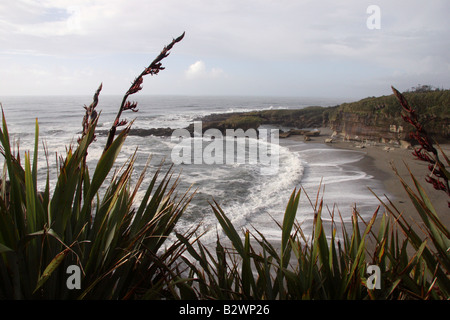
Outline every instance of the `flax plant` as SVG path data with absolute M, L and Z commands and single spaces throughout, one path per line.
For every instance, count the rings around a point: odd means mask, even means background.
M 269 241 L 257 230 L 244 229 L 241 233 L 237 231 L 217 202 L 210 205 L 227 237 L 217 240 L 215 252 L 201 243 L 201 238 L 190 241 L 180 234 L 178 238 L 185 244 L 192 259 L 183 258 L 189 267 L 189 286 L 180 291 L 179 298 L 222 299 L 304 299 L 337 300 L 394 299 L 448 300 L 450 296 L 450 234 L 447 227 L 443 224 L 431 201 L 413 173 L 411 172 L 412 188 L 392 167 L 422 220 L 419 228 L 405 217 L 406 213 L 399 211 L 388 198 L 385 202 L 375 194 L 381 203 L 369 221 L 363 221 L 355 207 L 350 225 L 335 219 L 339 212 L 327 212 L 331 218 L 328 231 L 325 226 L 323 202 L 318 194 L 314 203 L 309 200 L 314 216 L 312 234 L 306 235 L 295 218 L 302 189 L 292 193 L 287 204 L 280 230 L 281 243 L 276 244 Z M 439 178 L 448 183 L 446 167 L 439 159 L 435 148 L 425 143 L 432 143 L 424 131 L 420 131 L 422 149 L 416 150 L 415 155 L 422 155 L 424 144 L 434 156 L 432 161 Z M 380 269 L 379 288 L 367 285 L 371 274 L 367 266 L 376 266 Z M 419 122 L 414 119 L 415 127 L 421 129 Z M 403 98 L 400 103 L 406 107 L 407 101 Z M 379 218 L 381 206 L 386 210 Z M 442 157 L 448 162 L 448 158 L 442 151 Z M 379 231 L 375 235 L 375 225 Z M 337 232 L 340 224 L 340 237 Z
M 104 150 L 104 153 L 108 149 L 112 142 L 116 133 L 118 127 L 126 125 L 128 121 L 124 119 L 121 120 L 121 116 L 124 111 L 129 110 L 137 112 L 137 102 L 130 102 L 128 99 L 130 96 L 135 94 L 142 90 L 143 77 L 147 75 L 157 75 L 161 71 L 165 69 L 162 65 L 162 60 L 169 56 L 171 50 L 175 44 L 181 41 L 184 38 L 185 34 L 183 31 L 183 34 L 176 38 L 172 40 L 172 42 L 163 48 L 159 55 L 151 62 L 149 66 L 144 69 L 135 79 L 132 83 L 128 90 L 123 97 L 122 102 L 120 106 L 117 114 L 113 124 L 109 132 Z
M 178 178 L 174 178 L 171 169 L 161 176 L 161 166 L 154 174 L 139 205 L 136 204 L 136 193 L 142 187 L 148 163 L 133 187 L 131 178 L 137 153 L 132 155 L 122 167 L 114 171 L 117 157 L 128 135 L 131 124 L 107 142 L 107 147 L 91 173 L 86 163 L 89 146 L 95 139 L 95 131 L 100 114 L 95 111 L 102 85 L 96 92 L 83 120 L 83 130 L 77 146 L 69 146 L 64 158 L 60 157 L 57 181 L 51 193 L 49 169 L 44 190 L 38 190 L 37 171 L 39 128 L 36 120 L 33 157 L 26 151 L 24 164 L 12 150 L 6 119 L 3 113 L 0 133 L 1 153 L 5 160 L 0 193 L 0 299 L 110 299 L 169 298 L 173 297 L 168 285 L 176 277 L 178 258 L 184 252 L 180 242 L 175 241 L 165 247 L 166 240 L 193 196 L 188 191 L 181 196 L 177 194 Z M 80 271 L 81 283 L 78 288 L 69 284 L 69 271 L 74 267 Z
M 364 221 L 355 208 L 351 224 L 335 221 L 332 211 L 329 231 L 324 225 L 324 212 L 322 199 L 312 206 L 315 215 L 312 235 L 305 234 L 295 217 L 301 192 L 294 190 L 288 202 L 283 221 L 280 227 L 281 243 L 276 244 L 268 240 L 258 230 L 238 232 L 217 203 L 212 203 L 212 208 L 227 237 L 226 239 L 217 239 L 215 250 L 201 243 L 201 238 L 189 240 L 181 234 L 177 236 L 186 246 L 191 258 L 182 257 L 189 271 L 185 288 L 179 291 L 178 299 L 268 300 L 372 300 L 436 299 L 449 299 L 449 244 L 448 231 L 431 211 L 432 207 L 418 185 L 418 193 L 414 193 L 405 183 L 405 187 L 414 202 L 420 203 L 416 209 L 422 212 L 425 225 L 419 234 L 392 204 L 381 201 L 386 210 L 379 218 L 380 205 L 369 221 Z M 378 267 L 381 271 L 379 288 L 369 286 L 369 265 Z M 377 222 L 379 231 L 376 235 L 373 228 Z M 336 236 L 340 224 L 341 236 Z
M 280 226 L 281 242 L 277 245 L 269 241 L 257 230 L 252 233 L 246 229 L 241 237 L 217 202 L 211 205 L 213 210 L 227 237 L 226 245 L 218 238 L 214 255 L 205 246 L 199 243 L 189 242 L 180 235 L 178 236 L 185 244 L 189 253 L 197 260 L 200 267 L 190 260 L 185 261 L 191 268 L 191 279 L 190 295 L 202 298 L 215 297 L 226 299 L 262 299 L 266 300 L 281 299 L 362 299 L 368 297 L 367 289 L 364 285 L 366 277 L 366 257 L 365 253 L 367 237 L 375 220 L 376 213 L 362 233 L 359 228 L 358 215 L 355 211 L 351 233 L 343 227 L 343 240 L 336 239 L 336 222 L 332 221 L 331 235 L 327 235 L 323 223 L 323 201 L 316 202 L 313 206 L 315 214 L 312 237 L 308 239 L 295 219 L 302 189 L 298 191 L 294 190 L 288 202 L 283 221 Z

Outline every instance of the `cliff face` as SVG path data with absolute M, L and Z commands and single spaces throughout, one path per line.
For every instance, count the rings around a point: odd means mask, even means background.
M 333 107 L 311 107 L 295 110 L 270 110 L 247 113 L 236 116 L 233 121 L 227 121 L 228 126 L 233 122 L 242 125 L 247 123 L 247 127 L 255 128 L 260 124 L 267 124 L 278 125 L 300 129 L 324 127 L 329 127 L 344 139 L 353 140 L 371 140 L 381 142 L 392 142 L 401 143 L 405 141 L 415 143 L 410 138 L 410 132 L 415 129 L 402 119 L 402 108 L 397 99 L 394 95 L 378 97 L 371 97 L 350 103 L 346 103 Z M 439 90 L 426 92 L 409 92 L 404 94 L 410 104 L 416 111 L 421 122 L 430 136 L 440 142 L 450 142 L 450 90 Z
M 403 140 L 410 141 L 410 132 L 414 130 L 412 126 L 404 121 L 401 115 L 403 110 L 395 97 L 392 95 L 388 96 L 367 98 L 357 102 L 343 104 L 325 111 L 324 114 L 324 123 L 338 134 L 347 139 L 354 139 L 358 140 L 365 139 L 387 141 L 396 141 Z M 422 124 L 427 132 L 435 139 L 440 142 L 450 142 L 450 92 L 447 90 L 422 93 L 409 93 L 404 95 L 416 111 Z
M 414 130 L 412 126 L 406 123 L 400 118 L 390 118 L 373 114 L 362 115 L 357 113 L 340 112 L 336 118 L 327 122 L 327 126 L 346 139 L 355 140 L 359 140 L 364 139 L 386 141 L 397 140 L 403 140 L 410 141 L 410 132 Z M 434 119 L 429 118 L 425 128 L 429 134 L 439 141 L 449 142 L 450 138 L 450 123 L 449 119 L 434 118 Z
M 328 122 L 328 126 L 334 131 L 342 135 L 347 139 L 355 139 L 353 140 L 368 139 L 372 140 L 383 139 L 390 140 L 403 139 L 407 138 L 408 132 L 404 127 L 404 126 L 396 121 L 370 114 L 363 115 L 355 113 L 343 112 L 339 112 L 336 118 Z

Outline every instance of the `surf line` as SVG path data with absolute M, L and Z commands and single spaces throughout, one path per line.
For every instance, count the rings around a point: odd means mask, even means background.
M 278 173 L 279 165 L 279 129 L 248 129 L 245 131 L 242 129 L 225 129 L 225 137 L 220 129 L 211 128 L 203 132 L 203 126 L 201 121 L 195 121 L 194 125 L 193 137 L 187 129 L 178 129 L 174 130 L 171 136 L 171 141 L 178 143 L 171 149 L 171 159 L 174 164 L 205 164 L 209 165 L 216 164 L 256 164 L 260 165 L 261 174 L 268 175 Z

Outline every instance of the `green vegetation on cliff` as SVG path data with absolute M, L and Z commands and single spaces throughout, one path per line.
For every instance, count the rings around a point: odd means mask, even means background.
M 327 111 L 331 120 L 338 112 L 342 112 L 362 114 L 381 114 L 387 117 L 399 117 L 402 110 L 395 96 L 392 93 L 391 95 L 378 97 L 368 97 L 356 102 L 344 103 L 335 108 L 328 109 Z M 404 95 L 416 109 L 417 112 L 423 116 L 429 117 L 446 118 L 450 118 L 450 90 L 443 90 L 441 91 L 415 92 L 405 92 Z
M 259 127 L 263 120 L 259 117 L 251 115 L 234 115 L 224 121 L 224 125 L 228 128 L 230 127 L 234 129 L 238 129 L 239 128 L 245 130 L 252 128 Z
M 328 126 L 337 131 L 352 135 L 367 135 L 368 131 L 374 137 L 386 138 L 409 139 L 409 133 L 412 128 L 409 124 L 405 124 L 402 118 L 402 109 L 396 97 L 392 95 L 377 97 L 369 97 L 356 102 L 348 103 L 344 103 L 336 107 L 328 108 L 324 111 L 324 122 Z M 413 107 L 427 131 L 438 140 L 447 140 L 450 136 L 450 90 L 437 90 L 433 91 L 405 92 L 404 95 Z M 392 132 L 391 126 L 396 126 L 398 132 Z M 395 138 L 392 133 L 398 134 Z M 400 125 L 402 130 L 398 131 Z
M 337 106 L 329 107 L 314 106 L 301 109 L 289 109 L 257 111 L 241 113 L 211 115 L 202 119 L 206 123 L 218 128 L 224 129 L 229 128 L 255 129 L 262 124 L 269 124 L 295 128 L 299 129 L 325 127 L 329 127 L 342 134 L 369 138 L 402 139 L 409 140 L 409 133 L 412 129 L 410 125 L 406 124 L 401 117 L 402 109 L 394 94 L 380 97 L 368 97 L 355 102 L 343 103 Z M 439 141 L 450 139 L 450 90 L 419 90 L 404 92 L 405 96 L 411 103 L 428 132 Z M 391 125 L 396 127 L 393 133 Z
M 269 124 L 274 124 L 293 127 L 302 128 L 306 128 L 319 127 L 323 125 L 323 113 L 326 108 L 317 106 L 307 107 L 308 108 L 289 110 L 268 110 L 256 112 L 252 112 L 251 114 L 262 119 L 262 123 Z
M 288 109 L 270 110 L 246 112 L 221 114 L 213 114 L 202 118 L 203 124 L 203 129 L 214 128 L 223 130 L 228 128 L 233 129 L 240 128 L 246 130 L 250 128 L 256 129 L 263 124 L 279 125 L 281 126 L 301 128 L 314 128 L 323 126 L 323 112 L 328 108 L 320 107 L 309 107 L 301 109 Z

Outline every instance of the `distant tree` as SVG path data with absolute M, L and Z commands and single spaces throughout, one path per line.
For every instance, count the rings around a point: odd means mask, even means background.
M 437 91 L 441 91 L 441 89 L 437 87 L 435 87 L 431 85 L 424 85 L 418 84 L 418 86 L 417 87 L 413 87 L 407 92 L 426 92 Z

